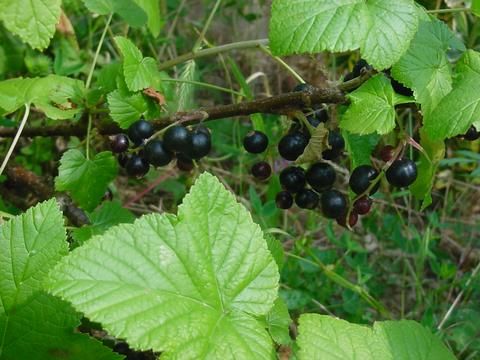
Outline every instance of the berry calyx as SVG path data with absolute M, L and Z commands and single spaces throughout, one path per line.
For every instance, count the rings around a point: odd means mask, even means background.
M 275 200 L 277 208 L 285 210 L 291 208 L 293 204 L 293 198 L 292 194 L 287 191 L 280 191 L 276 196 Z
M 463 136 L 464 139 L 468 141 L 474 141 L 480 138 L 480 132 L 477 131 L 476 127 L 472 125 L 468 130 Z
M 162 141 L 160 140 L 152 140 L 146 144 L 145 149 L 145 156 L 149 163 L 155 166 L 164 166 L 170 163 L 173 157 L 172 153 L 166 149 Z
M 396 187 L 407 187 L 415 181 L 417 177 L 417 167 L 414 161 L 404 158 L 405 159 L 400 159 L 393 162 L 386 172 L 386 177 L 388 182 L 392 185 Z
M 321 196 L 321 206 L 324 216 L 331 219 L 335 219 L 339 218 L 345 214 L 347 209 L 347 201 L 344 195 L 336 190 L 331 190 L 324 192 Z
M 335 182 L 336 178 L 336 173 L 333 167 L 326 163 L 316 163 L 311 166 L 306 173 L 306 180 L 309 185 L 314 189 L 319 192 L 326 190 L 332 187 Z
M 185 127 L 181 125 L 176 125 L 167 129 L 164 135 L 163 140 L 165 148 L 171 152 L 184 153 L 188 152 L 191 142 L 191 132 Z
M 127 161 L 125 166 L 127 174 L 131 176 L 140 177 L 142 177 L 148 173 L 149 169 L 149 164 L 147 160 L 142 157 L 138 155 L 132 155 Z
M 341 132 L 335 131 L 330 131 L 328 137 L 328 142 L 331 148 L 326 150 L 322 152 L 322 157 L 327 160 L 333 160 L 340 156 L 343 151 L 345 147 L 345 143 L 344 139 L 340 133 Z
M 379 155 L 381 159 L 385 162 L 392 160 L 395 154 L 395 149 L 394 147 L 390 145 L 385 145 L 380 151 Z
M 294 161 L 301 155 L 302 155 L 305 149 L 308 144 L 309 139 L 306 135 L 299 131 L 295 131 L 295 132 L 285 135 L 280 141 L 278 145 L 278 150 L 280 155 L 285 159 L 290 161 Z
M 319 197 L 317 193 L 312 190 L 308 189 L 302 189 L 296 194 L 295 198 L 295 202 L 297 206 L 303 209 L 313 209 L 318 206 L 319 201 Z
M 371 166 L 367 165 L 361 165 L 354 169 L 350 177 L 349 181 L 349 185 L 353 192 L 357 194 L 361 194 L 367 191 L 373 181 L 377 178 L 379 174 L 377 170 Z M 380 184 L 378 181 L 372 190 L 371 188 L 370 194 L 373 194 L 378 191 Z
M 122 134 L 116 134 L 111 141 L 110 146 L 113 153 L 122 153 L 128 150 L 129 146 L 129 140 L 127 136 L 128 135 Z
M 356 212 L 360 215 L 365 215 L 369 213 L 371 209 L 372 204 L 372 200 L 370 198 L 366 197 L 362 197 L 354 202 L 353 206 Z
M 250 131 L 245 137 L 243 141 L 243 145 L 246 151 L 250 153 L 257 154 L 264 152 L 267 148 L 269 143 L 268 138 L 263 132 L 259 131 Z
M 209 133 L 197 129 L 191 134 L 189 147 L 188 148 L 187 155 L 191 158 L 196 160 L 204 157 L 208 155 L 211 149 L 211 137 Z
M 143 142 L 154 134 L 154 130 L 153 126 L 150 122 L 143 120 L 139 120 L 132 124 L 128 129 L 128 136 L 133 143 L 138 146 L 142 144 Z
M 280 182 L 283 188 L 291 193 L 295 193 L 301 190 L 305 187 L 306 181 L 305 177 L 305 173 L 303 169 L 299 167 L 292 166 L 284 169 L 280 174 Z
M 256 178 L 260 180 L 264 180 L 268 179 L 271 175 L 272 171 L 270 164 L 264 161 L 262 161 L 253 165 L 251 169 L 251 174 Z

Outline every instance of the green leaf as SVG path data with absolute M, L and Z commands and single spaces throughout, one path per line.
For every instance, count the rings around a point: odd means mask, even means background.
M 118 170 L 116 160 L 111 152 L 103 152 L 99 153 L 92 159 L 88 160 L 80 150 L 76 149 L 71 149 L 64 153 L 60 161 L 59 174 L 55 181 L 55 187 L 57 191 L 68 191 L 76 202 L 85 210 L 90 211 L 94 209 L 100 202 L 106 190 L 109 183 L 115 179 Z
M 50 40 L 56 32 L 56 24 L 58 23 L 61 11 L 61 0 L 14 0 L 0 0 L 0 18 L 8 30 L 17 35 L 25 42 L 33 48 L 42 50 L 49 46 Z
M 394 360 L 398 359 L 407 360 L 454 360 L 455 358 L 441 341 L 420 324 L 409 320 L 376 322 L 372 328 L 366 326 L 351 324 L 345 321 L 328 316 L 312 314 L 305 314 L 300 317 L 299 334 L 297 341 L 300 348 L 298 360 L 309 360 L 314 359 L 331 360 Z
M 59 209 L 55 200 L 50 200 L 30 209 L 24 214 L 14 218 L 0 227 L 0 271 L 2 275 L 0 285 L 0 359 L 30 359 L 34 360 L 65 359 L 119 359 L 120 357 L 87 336 L 74 333 L 74 328 L 79 325 L 79 315 L 66 303 L 42 291 L 42 284 L 48 273 L 59 260 L 68 253 L 68 248 L 62 214 Z
M 285 255 L 284 250 L 282 244 L 276 237 L 271 234 L 266 233 L 268 234 L 265 234 L 265 240 L 266 238 L 268 248 L 274 259 L 279 269 L 283 267 L 285 260 Z
M 92 12 L 97 13 L 101 15 L 106 15 L 112 13 L 116 13 L 126 21 L 130 26 L 135 27 L 141 27 L 147 23 L 148 18 L 146 12 L 138 5 L 132 0 L 83 0 L 86 7 Z
M 417 101 L 422 105 L 422 109 L 424 113 L 431 112 L 439 103 L 452 89 L 452 73 L 446 52 L 451 45 L 452 41 L 456 39 L 455 34 L 450 30 L 446 24 L 441 21 L 433 18 L 431 21 L 421 21 L 416 35 L 406 53 L 392 69 L 392 76 L 400 82 L 413 90 Z
M 308 163 L 314 162 L 322 159 L 322 152 L 329 148 L 328 141 L 328 137 L 329 131 L 324 127 L 326 126 L 322 123 L 316 127 L 311 135 L 311 138 L 303 153 L 296 161 L 297 164 Z
M 272 50 L 276 55 L 289 55 L 299 53 L 315 53 L 324 51 L 343 52 L 360 48 L 362 57 L 379 70 L 389 67 L 399 60 L 408 47 L 411 40 L 415 34 L 418 24 L 418 12 L 413 0 L 341 0 L 333 2 L 329 0 L 273 0 L 269 37 Z
M 269 332 L 275 342 L 279 344 L 285 345 L 290 343 L 291 339 L 289 333 L 289 327 L 292 321 L 289 314 L 287 306 L 281 298 L 277 298 L 275 302 L 273 307 L 267 315 L 266 317 L 266 321 Z
M 200 176 L 179 208 L 178 216 L 154 214 L 142 217 L 132 225 L 123 224 L 111 229 L 105 235 L 94 237 L 83 246 L 76 249 L 51 272 L 48 287 L 51 292 L 71 302 L 75 308 L 94 321 L 100 322 L 110 334 L 125 339 L 135 348 L 163 352 L 165 358 L 223 359 L 227 358 L 246 359 L 268 359 L 275 353 L 268 334 L 256 318 L 269 312 L 277 296 L 279 276 L 276 264 L 269 253 L 260 227 L 253 222 L 249 213 L 217 179 L 207 172 Z
M 445 144 L 443 140 L 436 140 L 434 141 L 429 138 L 423 127 L 420 131 L 420 144 L 426 152 L 426 156 L 424 153 L 420 153 L 420 162 L 418 166 L 418 177 L 410 189 L 413 195 L 422 201 L 422 211 L 432 203 L 431 191 L 433 186 L 436 173 L 439 163 L 445 156 Z
M 347 150 L 351 159 L 351 165 L 352 169 L 357 167 L 361 165 L 371 165 L 371 155 L 373 151 L 376 147 L 380 139 L 380 136 L 376 134 L 371 134 L 362 136 L 351 133 L 347 131 L 343 131 L 342 134 L 345 141 Z
M 157 0 L 134 0 L 144 11 L 148 17 L 148 28 L 154 37 L 158 37 L 162 28 L 164 24 L 164 19 L 163 19 L 160 7 L 160 2 Z
M 480 82 L 480 53 L 476 52 L 472 50 L 468 50 L 460 60 L 457 66 L 457 75 L 451 92 L 443 98 L 441 102 L 430 112 L 424 113 L 424 127 L 426 132 L 432 140 L 441 140 L 465 133 L 472 124 L 480 125 L 480 95 L 477 90 L 478 85 Z
M 148 105 L 142 94 L 124 95 L 119 91 L 117 90 L 110 93 L 107 97 L 110 115 L 115 122 L 117 122 L 122 129 L 126 129 L 133 123 L 139 120 L 139 119 L 148 109 Z
M 90 221 L 90 225 L 85 226 L 72 230 L 72 236 L 79 246 L 95 235 L 101 235 L 111 227 L 123 223 L 131 223 L 135 220 L 135 216 L 128 210 L 122 207 L 119 202 L 106 202 L 103 206 L 88 215 Z
M 480 17 L 480 0 L 472 0 L 471 8 L 473 13 L 474 14 L 479 17 Z
M 123 56 L 123 66 L 125 82 L 130 91 L 134 92 L 142 90 L 151 86 L 153 79 L 158 77 L 157 65 L 154 59 L 149 57 L 144 58 L 139 49 L 128 39 L 124 37 L 116 36 L 115 40 Z
M 378 74 L 366 82 L 359 88 L 353 92 L 347 95 L 351 102 L 351 104 L 345 113 L 340 123 L 341 128 L 355 134 L 365 135 L 376 132 L 381 135 L 391 132 L 395 127 L 395 105 L 397 100 L 389 79 L 382 74 Z

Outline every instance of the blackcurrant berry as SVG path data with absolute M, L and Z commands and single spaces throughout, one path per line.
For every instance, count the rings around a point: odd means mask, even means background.
M 119 165 L 123 168 L 125 167 L 128 161 L 131 157 L 133 155 L 125 153 L 120 153 L 117 158 Z
M 344 215 L 347 209 L 347 200 L 343 194 L 335 190 L 331 190 L 324 192 L 321 196 L 321 205 L 322 211 L 325 217 L 333 219 L 337 219 Z
M 394 147 L 390 145 L 386 145 L 381 149 L 379 154 L 381 159 L 385 162 L 392 160 L 395 154 L 395 149 Z
M 304 188 L 306 183 L 305 174 L 303 168 L 291 166 L 293 167 L 288 167 L 283 170 L 280 174 L 280 182 L 283 188 L 292 193 L 296 193 Z
M 111 141 L 111 142 L 110 146 L 113 153 L 122 153 L 128 150 L 129 146 L 129 141 L 128 137 L 124 134 L 119 134 L 115 135 Z
M 363 197 L 355 201 L 353 205 L 356 212 L 360 215 L 365 215 L 369 213 L 371 209 L 372 204 L 372 200 L 367 197 Z
M 138 177 L 142 177 L 148 173 L 149 169 L 149 165 L 147 160 L 140 156 L 136 155 L 132 155 L 125 165 L 126 170 L 128 175 Z
M 309 141 L 308 136 L 296 130 L 295 132 L 285 135 L 280 141 L 278 145 L 278 150 L 280 155 L 285 159 L 290 161 L 294 161 L 301 155 L 302 155 Z
M 463 136 L 464 139 L 470 141 L 474 141 L 480 138 L 480 131 L 479 133 L 473 124 Z
M 362 59 L 361 59 L 357 61 L 353 68 L 352 73 L 354 77 L 358 77 L 362 75 L 363 73 L 367 71 L 372 70 L 372 66 L 368 64 L 366 60 Z
M 192 159 L 185 155 L 181 153 L 178 153 L 177 156 L 177 160 L 176 164 L 178 169 L 182 171 L 188 172 L 192 171 L 194 167 L 194 163 Z
M 183 153 L 188 152 L 191 142 L 191 132 L 185 127 L 181 125 L 174 125 L 166 130 L 163 139 L 165 148 L 172 152 Z
M 319 198 L 318 194 L 314 191 L 309 189 L 302 189 L 296 194 L 295 198 L 295 202 L 297 206 L 303 209 L 313 209 L 317 206 L 319 202 Z
M 265 180 L 269 178 L 272 172 L 271 166 L 266 162 L 264 160 L 253 165 L 251 169 L 251 174 L 256 178 L 260 180 Z
M 358 220 L 358 213 L 354 212 L 356 211 L 351 211 L 348 217 L 348 223 L 349 227 L 353 227 L 357 224 Z M 337 223 L 341 226 L 346 227 L 346 214 L 345 214 L 339 218 L 336 219 Z
M 350 177 L 349 181 L 349 185 L 353 192 L 357 194 L 361 194 L 365 192 L 369 187 L 373 181 L 377 178 L 379 174 L 377 170 L 371 166 L 367 165 L 361 165 L 354 169 Z M 370 194 L 373 194 L 378 191 L 380 184 L 378 181 L 372 190 L 371 188 Z
M 128 129 L 128 136 L 133 143 L 138 146 L 142 144 L 145 139 L 147 139 L 153 135 L 154 131 L 153 125 L 149 122 L 144 120 L 139 120 L 131 125 Z
M 278 193 L 277 194 L 275 199 L 276 205 L 279 209 L 283 209 L 285 210 L 291 208 L 293 204 L 293 198 L 292 194 L 287 191 L 282 191 Z
M 322 152 L 322 157 L 327 160 L 333 160 L 340 156 L 343 151 L 345 147 L 345 142 L 343 136 L 337 131 L 330 131 L 328 137 L 328 142 L 331 148 L 326 150 Z
M 165 149 L 163 142 L 160 140 L 152 140 L 146 144 L 145 149 L 145 156 L 149 163 L 155 166 L 164 166 L 170 163 L 173 157 L 172 153 Z
M 315 90 L 315 89 L 316 88 L 311 85 L 306 83 L 302 83 L 297 85 L 296 85 L 294 89 L 293 88 L 293 92 L 311 92 Z
M 335 182 L 336 178 L 336 173 L 333 167 L 326 163 L 316 163 L 310 167 L 306 173 L 306 180 L 309 185 L 314 189 L 319 192 L 326 190 L 332 187 Z
M 393 162 L 386 172 L 386 178 L 390 184 L 396 187 L 407 187 L 415 181 L 417 177 L 417 168 L 416 163 L 409 159 L 405 158 L 404 159 L 400 159 Z
M 323 107 L 316 110 L 314 110 L 314 112 L 307 116 L 307 119 L 310 124 L 311 125 L 316 128 L 317 127 L 318 127 L 320 123 L 326 123 L 329 119 L 328 111 L 324 108 Z
M 269 143 L 268 138 L 263 132 L 259 131 L 251 131 L 244 137 L 243 143 L 245 150 L 250 153 L 257 154 L 264 152 L 267 148 Z
M 210 152 L 211 148 L 211 137 L 209 133 L 201 132 L 203 131 L 196 130 L 191 134 L 189 147 L 187 153 L 189 157 L 196 160 L 205 157 Z

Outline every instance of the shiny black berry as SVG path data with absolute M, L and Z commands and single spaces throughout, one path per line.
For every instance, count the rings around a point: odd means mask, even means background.
M 309 114 L 307 117 L 308 122 L 314 127 L 319 127 L 317 126 L 321 123 L 326 123 L 329 119 L 329 117 L 327 109 L 323 107 L 322 107 Z
M 187 155 L 191 158 L 196 160 L 204 157 L 208 155 L 212 147 L 210 134 L 197 129 L 191 134 L 189 147 L 188 148 Z
M 283 188 L 288 191 L 292 193 L 296 193 L 304 188 L 306 184 L 305 173 L 303 169 L 299 167 L 292 166 L 284 169 L 280 174 L 280 182 Z
M 269 141 L 267 136 L 263 132 L 259 131 L 250 131 L 245 137 L 243 141 L 243 145 L 246 151 L 250 153 L 257 154 L 264 152 L 267 149 Z
M 164 166 L 170 163 L 173 157 L 173 154 L 165 148 L 163 142 L 160 140 L 152 140 L 146 144 L 145 149 L 145 157 L 148 161 L 148 162 L 154 166 Z
M 189 172 L 193 170 L 194 166 L 194 163 L 192 159 L 185 155 L 181 153 L 178 153 L 177 156 L 177 160 L 176 164 L 178 169 L 185 172 Z
M 313 209 L 317 206 L 319 202 L 319 198 L 318 194 L 314 191 L 309 189 L 302 189 L 296 194 L 295 198 L 295 202 L 297 206 L 303 209 Z
M 322 211 L 325 217 L 333 219 L 339 218 L 345 214 L 347 209 L 347 200 L 343 194 L 335 190 L 331 190 L 324 192 L 321 196 L 321 205 Z
M 283 210 L 289 209 L 292 207 L 293 203 L 293 198 L 292 194 L 287 191 L 282 191 L 278 193 L 277 194 L 275 199 L 276 205 L 279 209 L 285 209 Z
M 131 125 L 128 129 L 128 136 L 133 143 L 138 146 L 142 144 L 143 142 L 154 134 L 154 130 L 153 126 L 150 122 L 143 120 L 139 120 Z
M 366 197 L 362 197 L 354 202 L 353 206 L 356 212 L 360 215 L 365 215 L 369 213 L 371 209 L 372 204 L 372 200 L 370 198 Z
M 386 178 L 390 184 L 396 187 L 407 187 L 415 181 L 417 177 L 417 168 L 416 163 L 409 159 L 405 158 L 404 159 L 400 159 L 393 162 L 386 172 Z
M 377 178 L 379 174 L 377 170 L 371 166 L 367 165 L 361 165 L 354 169 L 350 177 L 349 181 L 349 185 L 353 192 L 357 194 L 361 194 L 365 192 L 370 186 L 372 182 Z M 373 194 L 378 191 L 380 184 L 378 181 L 372 190 L 371 188 L 370 194 Z
M 192 134 L 186 127 L 180 125 L 176 125 L 167 129 L 164 135 L 163 139 L 165 148 L 172 152 L 183 153 L 188 152 L 191 142 L 191 138 Z
M 129 146 L 129 140 L 126 134 L 118 134 L 116 135 L 115 135 L 111 141 L 111 142 L 110 146 L 113 153 L 122 153 L 128 150 Z
M 272 171 L 271 167 L 268 162 L 262 161 L 253 165 L 251 169 L 251 174 L 256 178 L 260 180 L 264 180 L 268 179 L 271 175 Z
M 278 145 L 278 150 L 280 155 L 285 159 L 290 161 L 294 161 L 301 155 L 302 155 L 309 141 L 308 136 L 299 131 L 295 131 L 295 132 L 285 135 L 280 141 Z
M 126 153 L 120 153 L 117 158 L 119 165 L 123 168 L 125 168 L 126 164 L 131 157 L 133 155 Z
M 322 152 L 322 157 L 327 160 L 333 160 L 340 156 L 342 153 L 345 147 L 345 142 L 343 136 L 337 131 L 330 131 L 328 137 L 328 142 L 331 148 L 326 150 Z
M 479 133 L 473 124 L 463 136 L 464 139 L 470 141 L 474 141 L 480 138 L 480 131 Z
M 326 163 L 316 163 L 311 166 L 306 173 L 306 180 L 309 185 L 314 189 L 319 192 L 326 190 L 332 187 L 335 182 L 336 178 L 336 173 L 333 167 Z
M 142 177 L 148 173 L 149 169 L 149 164 L 147 160 L 140 156 L 136 155 L 132 155 L 129 160 L 127 160 L 125 167 L 128 175 L 136 177 Z

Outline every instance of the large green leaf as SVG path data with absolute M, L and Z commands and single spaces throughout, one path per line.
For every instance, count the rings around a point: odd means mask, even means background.
M 353 92 L 347 95 L 351 102 L 351 104 L 343 116 L 340 123 L 341 128 L 355 134 L 364 135 L 376 132 L 381 135 L 391 132 L 395 127 L 395 105 L 407 101 L 396 95 L 391 85 L 390 80 L 382 74 L 378 74 L 366 82 L 359 88 Z
M 471 5 L 472 11 L 475 15 L 480 17 L 480 0 L 472 0 L 472 4 Z
M 132 0 L 83 0 L 86 7 L 91 11 L 97 13 L 101 15 L 106 15 L 110 13 L 115 13 L 122 17 L 130 26 L 135 27 L 140 27 L 146 24 L 148 19 L 146 12 L 138 5 Z
M 424 124 L 425 130 L 432 140 L 440 140 L 465 133 L 472 124 L 480 126 L 480 94 L 477 90 L 480 82 L 480 53 L 470 50 L 466 52 L 457 65 L 457 75 L 451 92 L 443 98 L 441 102 L 435 107 L 433 111 L 424 114 Z
M 413 0 L 340 0 L 336 1 L 326 0 L 273 0 L 269 37 L 272 50 L 279 55 L 288 55 L 298 53 L 314 53 L 324 51 L 341 52 L 360 48 L 363 57 L 371 64 L 380 70 L 389 67 L 399 60 L 408 47 L 411 40 L 415 34 L 418 24 L 418 12 Z
M 447 56 L 446 51 L 456 39 L 455 34 L 449 29 L 445 23 L 436 19 L 429 21 L 421 21 L 417 33 L 408 50 L 398 63 L 393 66 L 392 70 L 392 74 L 394 78 L 413 90 L 417 101 L 422 105 L 422 109 L 424 113 L 428 112 L 434 109 L 439 103 L 452 89 L 452 71 Z
M 413 321 L 394 321 L 376 322 L 372 328 L 366 326 L 351 324 L 345 321 L 328 316 L 305 314 L 300 317 L 299 335 L 297 341 L 300 348 L 298 359 L 303 360 L 319 359 L 326 360 L 399 360 L 454 360 L 455 358 L 443 344 L 437 338 L 421 325 Z
M 345 141 L 347 150 L 349 154 L 351 161 L 351 169 L 355 168 L 361 165 L 371 165 L 371 158 L 372 154 L 378 143 L 380 139 L 380 136 L 376 134 L 372 134 L 361 136 L 362 135 L 353 134 L 347 131 L 343 131 L 342 134 Z
M 140 50 L 128 39 L 124 37 L 116 36 L 115 40 L 123 56 L 123 62 L 124 78 L 129 90 L 133 92 L 139 91 L 151 86 L 153 83 L 155 78 L 158 78 L 158 73 L 156 61 L 152 58 L 148 57 L 144 58 Z
M 68 191 L 76 202 L 84 209 L 88 211 L 92 210 L 98 205 L 106 190 L 109 183 L 115 179 L 118 169 L 117 162 L 111 152 L 103 152 L 99 153 L 92 159 L 86 159 L 85 155 L 78 149 L 71 149 L 64 153 L 60 161 L 59 174 L 55 181 L 56 190 L 61 191 Z
M 118 123 L 121 128 L 126 129 L 133 123 L 139 120 L 139 119 L 148 109 L 148 105 L 142 94 L 125 95 L 118 90 L 109 93 L 107 97 L 110 115 L 114 121 Z
M 131 346 L 141 349 L 151 349 L 164 352 L 164 357 L 171 359 L 269 359 L 273 354 L 273 347 L 268 334 L 256 317 L 268 314 L 277 295 L 279 275 L 276 264 L 269 252 L 260 227 L 253 223 L 250 215 L 214 176 L 206 173 L 200 176 L 178 210 L 178 215 L 150 215 L 142 217 L 132 225 L 123 224 L 111 229 L 103 235 L 92 238 L 83 246 L 76 249 L 51 272 L 47 287 L 51 292 L 67 300 L 92 320 L 99 322 L 113 335 L 126 339 Z
M 64 359 L 76 360 L 87 359 L 120 359 L 97 341 L 90 340 L 88 336 L 74 333 L 74 328 L 79 325 L 79 315 L 66 303 L 42 291 L 42 283 L 48 273 L 57 262 L 68 253 L 68 248 L 62 215 L 54 199 L 30 209 L 24 214 L 14 218 L 0 228 L 0 307 L 0 360 L 24 359 L 41 360 Z
M 134 0 L 144 11 L 148 17 L 148 28 L 154 37 L 157 37 L 160 33 L 161 29 L 164 24 L 164 19 L 163 19 L 160 7 L 160 2 L 157 0 Z
M 34 48 L 39 49 L 45 49 L 49 44 L 56 30 L 56 24 L 58 23 L 61 11 L 61 0 L 4 0 L 0 0 L 0 18 L 8 30 L 17 35 L 25 42 Z

